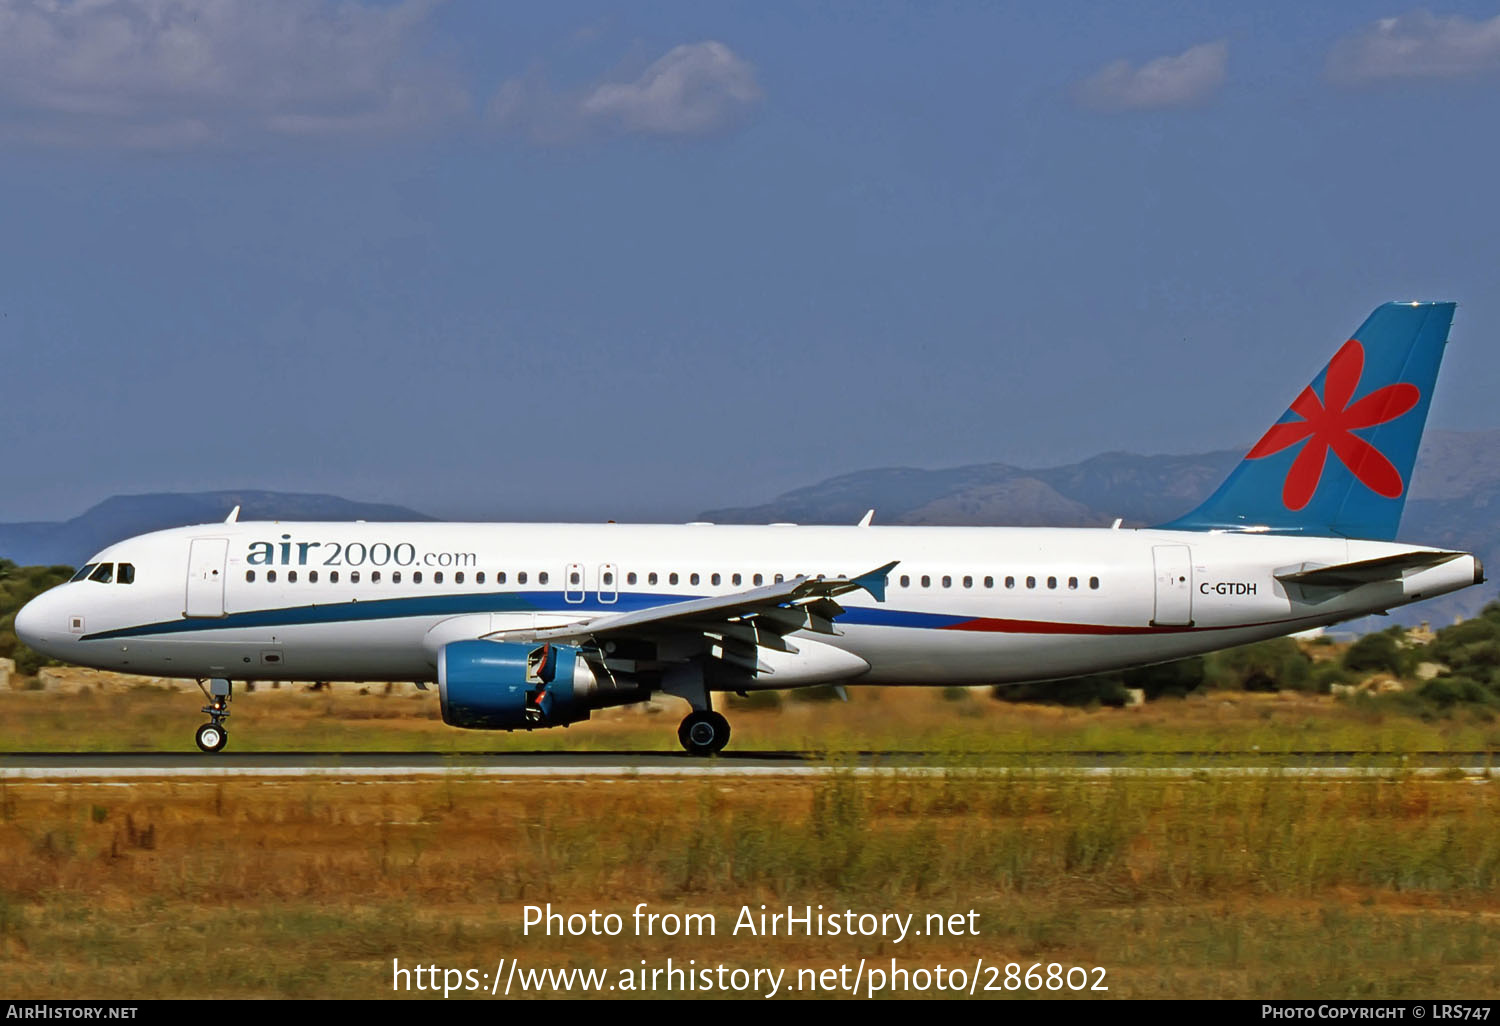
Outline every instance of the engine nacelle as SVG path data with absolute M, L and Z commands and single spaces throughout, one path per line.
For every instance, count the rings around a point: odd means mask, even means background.
M 473 729 L 537 729 L 586 720 L 594 708 L 643 700 L 647 694 L 632 683 L 622 684 L 608 678 L 601 683 L 579 649 L 566 646 L 463 640 L 445 644 L 438 653 L 438 687 L 443 721 L 452 726 Z

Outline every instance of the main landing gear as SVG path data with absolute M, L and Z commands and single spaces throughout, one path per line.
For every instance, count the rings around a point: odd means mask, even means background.
M 678 730 L 679 741 L 689 754 L 704 756 L 715 754 L 724 748 L 730 738 L 730 726 L 725 716 L 710 710 L 693 711 L 684 718 Z
M 671 666 L 663 676 L 661 691 L 687 701 L 693 710 L 682 721 L 678 730 L 678 738 L 683 748 L 691 755 L 704 756 L 713 755 L 724 748 L 730 738 L 730 726 L 725 717 L 713 710 L 701 660 Z
M 228 737 L 222 721 L 230 715 L 227 706 L 232 694 L 232 684 L 228 679 L 215 678 L 210 680 L 206 689 L 203 680 L 199 679 L 197 683 L 209 702 L 200 710 L 209 715 L 211 721 L 200 726 L 196 732 L 196 742 L 200 750 L 209 753 L 218 752 L 226 745 Z

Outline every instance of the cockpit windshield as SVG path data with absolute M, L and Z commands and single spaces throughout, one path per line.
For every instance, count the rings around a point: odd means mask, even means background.
M 119 563 L 100 562 L 85 564 L 70 578 L 70 582 L 86 580 L 99 583 L 133 584 L 135 579 L 135 569 L 132 563 L 123 562 Z

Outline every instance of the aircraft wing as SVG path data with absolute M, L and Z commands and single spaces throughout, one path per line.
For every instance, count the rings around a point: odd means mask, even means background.
M 708 655 L 753 671 L 764 670 L 755 654 L 759 646 L 795 653 L 797 649 L 784 636 L 800 630 L 833 635 L 841 633 L 833 622 L 845 610 L 836 597 L 863 589 L 883 603 L 890 572 L 899 562 L 895 561 L 853 578 L 797 577 L 785 581 L 726 595 L 683 601 L 630 612 L 604 615 L 559 626 L 485 635 L 491 641 L 517 640 L 579 643 L 619 637 L 658 638 L 675 634 L 696 635 L 708 642 Z
M 1437 566 L 1468 554 L 1460 551 L 1418 550 L 1378 558 L 1325 566 L 1303 564 L 1276 572 L 1274 576 L 1283 583 L 1348 589 L 1380 581 L 1399 580 L 1409 573 Z

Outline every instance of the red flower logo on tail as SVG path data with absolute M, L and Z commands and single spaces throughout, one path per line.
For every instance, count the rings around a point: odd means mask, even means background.
M 1358 341 L 1351 338 L 1330 361 L 1326 372 L 1322 399 L 1308 385 L 1289 408 L 1303 419 L 1273 425 L 1247 455 L 1247 460 L 1265 458 L 1306 440 L 1306 444 L 1295 459 L 1285 479 L 1282 496 L 1285 507 L 1296 512 L 1306 507 L 1317 491 L 1330 449 L 1363 485 L 1385 498 L 1399 497 L 1405 488 L 1399 472 L 1386 456 L 1352 432 L 1391 421 L 1411 410 L 1420 399 L 1420 389 L 1407 382 L 1387 385 L 1350 404 L 1364 369 L 1364 349 Z

